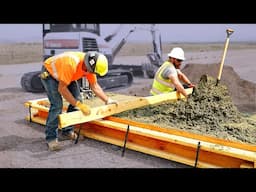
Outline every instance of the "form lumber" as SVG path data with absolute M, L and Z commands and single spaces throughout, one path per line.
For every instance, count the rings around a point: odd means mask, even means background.
M 197 167 L 204 168 L 246 168 L 255 168 L 256 156 L 254 151 L 228 146 L 205 140 L 198 139 L 203 137 L 201 134 L 199 138 L 187 138 L 187 134 L 181 135 L 172 134 L 164 130 L 152 129 L 149 124 L 149 128 L 145 128 L 132 125 L 129 125 L 129 131 L 126 143 L 126 148 L 174 161 L 192 166 L 195 164 L 197 151 L 199 142 L 200 142 L 200 151 L 197 163 Z M 123 147 L 125 137 L 127 130 L 127 124 L 116 122 L 109 120 L 96 120 L 82 124 L 81 134 L 86 137 Z
M 146 129 L 139 127 L 130 125 L 130 129 L 129 133 L 133 133 L 137 135 L 141 135 L 146 137 L 148 138 L 152 138 L 156 139 L 160 141 L 164 141 L 178 144 L 184 146 L 195 148 L 197 147 L 199 140 L 182 136 L 157 131 L 150 129 Z M 250 151 L 236 148 L 232 147 L 209 142 L 205 141 L 200 141 L 201 143 L 201 149 L 204 150 L 204 149 L 208 151 L 208 152 L 212 152 L 234 157 L 250 161 L 256 161 L 256 156 L 254 151 Z M 121 130 L 126 130 L 127 125 L 121 123 L 105 120 L 103 121 L 94 121 L 94 123 L 111 128 L 113 128 Z
M 45 98 L 42 98 L 44 99 L 37 99 L 29 101 L 28 101 L 24 103 L 25 107 L 29 108 L 38 109 L 38 110 L 48 112 L 49 110 L 49 108 L 41 104 L 43 103 L 47 103 L 45 102 L 49 99 Z
M 188 138 L 196 139 L 197 140 L 209 142 L 214 143 L 221 145 L 250 151 L 255 152 L 256 152 L 256 146 L 254 145 L 243 143 L 238 142 L 229 140 L 225 140 L 220 138 L 199 134 L 196 134 L 191 132 L 180 130 L 177 129 L 173 127 L 165 128 L 150 124 L 146 124 L 144 123 L 121 118 L 112 116 L 109 116 L 104 118 L 105 120 L 109 120 L 113 122 L 117 122 L 132 126 L 135 126 L 147 129 L 154 130 L 159 132 L 163 132 L 168 133 L 174 135 L 182 136 Z
M 99 119 L 115 114 L 129 110 L 142 107 L 149 105 L 158 104 L 162 102 L 170 101 L 174 101 L 180 99 L 184 99 L 184 95 L 177 93 L 179 92 L 172 92 L 170 93 L 153 96 L 143 97 L 137 97 L 124 101 L 120 101 L 117 107 L 115 104 L 114 104 L 95 107 L 91 109 L 91 114 L 87 116 L 83 115 L 82 111 L 78 111 L 66 113 L 59 115 L 59 127 L 62 128 L 72 125 L 88 122 L 90 121 Z M 186 89 L 187 94 L 191 94 L 193 90 L 193 88 L 188 88 L 190 89 Z

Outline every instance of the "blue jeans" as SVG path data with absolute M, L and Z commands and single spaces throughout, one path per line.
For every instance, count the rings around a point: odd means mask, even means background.
M 41 81 L 45 89 L 48 98 L 50 103 L 50 106 L 46 123 L 46 127 L 45 132 L 46 137 L 45 138 L 47 142 L 49 142 L 58 138 L 58 117 L 62 112 L 63 104 L 63 100 L 61 95 L 58 91 L 58 86 L 59 82 L 49 75 L 46 79 L 41 79 Z M 77 100 L 81 100 L 80 93 L 79 85 L 76 81 L 72 81 L 68 88 L 71 93 Z M 69 126 L 69 127 L 62 128 L 62 134 L 67 134 L 72 131 L 73 131 L 74 127 L 73 126 Z M 77 110 L 73 105 L 69 104 L 67 111 L 68 112 L 76 111 Z M 45 70 L 43 66 L 42 71 L 44 71 Z

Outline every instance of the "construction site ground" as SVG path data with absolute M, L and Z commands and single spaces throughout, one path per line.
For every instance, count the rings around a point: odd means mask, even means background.
M 122 156 L 122 149 L 119 147 L 87 138 L 80 138 L 79 142 L 75 144 L 68 140 L 62 142 L 63 150 L 56 152 L 49 152 L 45 141 L 44 126 L 26 121 L 25 117 L 29 110 L 24 107 L 24 102 L 34 99 L 45 98 L 46 96 L 43 92 L 38 94 L 26 92 L 20 87 L 20 79 L 24 72 L 40 70 L 41 63 L 25 63 L 27 64 L 4 65 L 0 65 L 0 128 L 0 167 L 3 168 L 190 168 L 188 166 L 131 150 L 126 150 L 124 156 Z M 223 72 L 222 80 L 231 79 L 230 86 L 235 88 L 237 84 L 244 82 L 243 87 L 249 87 L 246 95 L 242 95 L 237 92 L 233 94 L 237 106 L 242 106 L 241 108 L 245 113 L 256 114 L 255 107 L 256 103 L 255 99 L 248 100 L 248 97 L 252 98 L 256 98 L 255 90 L 251 88 L 256 85 L 255 67 L 254 63 L 256 58 L 255 50 L 245 49 L 243 50 L 232 50 L 228 51 L 227 58 L 225 62 L 225 66 L 232 66 L 232 68 L 226 68 Z M 183 64 L 184 68 L 188 63 L 201 64 L 209 64 L 208 68 L 203 67 L 198 69 L 197 73 L 186 71 L 195 82 L 203 74 L 211 73 L 213 64 L 220 62 L 222 50 L 209 52 L 187 53 L 188 60 Z M 115 91 L 117 93 L 130 95 L 147 96 L 153 79 L 141 78 L 135 78 L 131 87 Z M 118 57 L 115 62 L 138 63 L 145 61 L 145 57 L 127 57 Z M 247 85 L 252 83 L 252 87 Z

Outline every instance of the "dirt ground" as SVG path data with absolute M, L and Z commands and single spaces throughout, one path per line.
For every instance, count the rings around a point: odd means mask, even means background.
M 26 72 L 40 69 L 41 63 L 28 63 L 30 64 L 7 65 L 0 65 L 0 124 L 0 167 L 3 168 L 185 168 L 189 166 L 129 150 L 127 150 L 123 158 L 121 155 L 122 150 L 118 147 L 86 138 L 81 139 L 78 144 L 74 144 L 69 141 L 63 141 L 62 144 L 64 149 L 57 152 L 49 152 L 44 139 L 44 127 L 35 123 L 28 122 L 24 119 L 28 112 L 28 109 L 24 107 L 24 102 L 33 99 L 45 98 L 47 96 L 43 93 L 37 94 L 25 92 L 20 85 L 20 77 Z M 221 81 L 227 83 L 233 100 L 236 105 L 241 111 L 252 114 L 256 114 L 256 101 L 255 86 L 256 80 L 254 63 L 256 58 L 255 50 L 236 50 L 228 52 Z M 192 81 L 196 83 L 202 74 L 209 74 L 216 73 L 216 68 L 214 64 L 218 63 L 221 55 L 221 51 L 214 51 L 212 52 L 187 53 L 188 60 L 183 64 L 184 68 L 184 72 L 188 74 Z M 153 79 L 141 78 L 135 78 L 131 87 L 115 91 L 118 93 L 130 95 L 147 96 Z M 128 63 L 134 61 L 138 62 L 145 61 L 145 57 L 127 57 L 116 57 L 116 62 L 120 61 Z M 190 64 L 203 64 L 202 68 Z M 190 66 L 190 71 L 185 67 Z

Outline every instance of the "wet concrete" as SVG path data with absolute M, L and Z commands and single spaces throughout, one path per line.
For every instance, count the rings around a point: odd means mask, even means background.
M 182 100 L 179 100 L 175 102 L 166 102 L 159 105 L 149 106 L 124 112 L 116 115 L 116 116 L 150 124 L 154 124 L 163 127 L 186 130 L 194 133 L 226 139 L 245 143 L 256 144 L 256 120 L 239 112 L 237 108 L 233 103 L 232 99 L 229 94 L 227 86 L 221 83 L 216 84 L 216 79 L 208 75 L 202 75 L 193 94 L 186 101 Z

